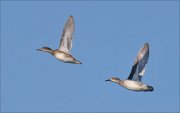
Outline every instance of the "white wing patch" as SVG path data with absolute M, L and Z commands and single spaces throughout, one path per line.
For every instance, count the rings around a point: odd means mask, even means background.
M 143 69 L 139 74 L 139 76 L 143 76 L 145 72 L 145 66 Z

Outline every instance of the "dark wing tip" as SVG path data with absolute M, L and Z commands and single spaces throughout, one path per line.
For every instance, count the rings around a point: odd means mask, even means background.
M 74 26 L 74 19 L 72 15 L 70 15 L 67 22 L 65 23 L 69 26 L 75 27 Z
M 149 43 L 145 43 L 144 46 L 144 47 L 149 49 Z
M 70 14 L 69 19 L 74 20 L 73 16 L 71 15 Z
M 74 19 L 72 15 L 70 15 L 67 20 L 66 25 L 74 24 Z
M 69 17 L 73 18 L 73 16 L 71 14 Z
M 146 54 L 148 52 L 149 54 L 149 44 L 147 43 L 146 42 L 140 51 L 141 54 Z
M 149 46 L 149 43 L 146 42 L 145 45 Z

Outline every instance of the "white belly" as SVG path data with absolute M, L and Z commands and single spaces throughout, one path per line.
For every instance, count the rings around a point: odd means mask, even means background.
M 72 61 L 73 59 L 69 57 L 66 57 L 66 55 L 62 53 L 57 53 L 53 56 L 57 59 L 65 62 Z
M 64 59 L 65 57 L 65 55 L 61 53 L 57 53 L 53 56 L 56 58 L 60 60 Z
M 141 90 L 143 90 L 141 89 L 145 86 L 144 85 L 143 83 L 130 80 L 125 80 L 124 83 L 124 87 L 125 87 L 130 90 L 138 90 L 136 91 Z

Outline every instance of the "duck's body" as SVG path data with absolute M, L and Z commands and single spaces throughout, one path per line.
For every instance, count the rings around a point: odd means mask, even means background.
M 70 53 L 71 47 L 72 49 L 72 36 L 74 32 L 74 21 L 73 16 L 70 16 L 68 20 L 65 25 L 62 36 L 60 43 L 59 48 L 55 50 L 52 50 L 52 49 L 48 47 L 44 47 L 40 49 L 37 49 L 37 50 L 50 53 L 51 54 L 57 59 L 64 62 L 65 63 L 81 64 L 82 64 L 82 63 L 74 58 Z
M 137 91 L 149 91 L 153 90 L 152 87 L 152 86 L 147 85 L 139 81 L 130 80 L 126 79 L 127 80 L 123 80 L 118 83 L 120 85 L 130 90 Z
M 51 54 L 57 59 L 64 62 L 65 63 L 82 64 L 81 63 L 81 62 L 75 59 L 72 55 L 65 52 L 57 49 L 55 50 L 53 50 L 48 47 L 44 47 L 40 49 L 37 49 L 40 51 L 47 52 Z
M 109 79 L 105 81 L 110 81 L 118 84 L 130 90 L 135 91 L 153 91 L 154 89 L 152 86 L 148 85 L 147 85 L 141 82 L 141 78 L 143 77 L 145 70 L 145 63 L 146 65 L 148 60 L 149 54 L 149 44 L 147 43 L 146 42 L 139 52 L 136 58 L 130 74 L 129 74 L 128 78 L 124 80 L 120 80 L 120 79 L 116 77 L 112 77 Z
M 111 81 L 120 85 L 120 86 L 124 86 L 122 87 L 129 89 L 127 90 L 138 91 L 153 91 L 153 87 L 149 85 L 147 85 L 143 83 L 140 81 L 128 80 L 130 79 L 120 80 L 120 79 L 116 77 L 112 77 L 111 79 L 105 80 L 107 81 Z
M 77 60 L 70 54 L 63 52 L 65 51 L 54 50 L 52 53 L 52 54 L 55 58 L 64 62 L 67 63 L 81 64 L 81 62 Z

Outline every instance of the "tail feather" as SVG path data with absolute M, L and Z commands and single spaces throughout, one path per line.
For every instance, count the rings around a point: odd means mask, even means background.
M 81 64 L 83 63 L 77 60 L 75 60 L 75 63 L 77 64 Z
M 147 91 L 153 91 L 155 89 L 153 87 L 148 85 L 147 87 Z

